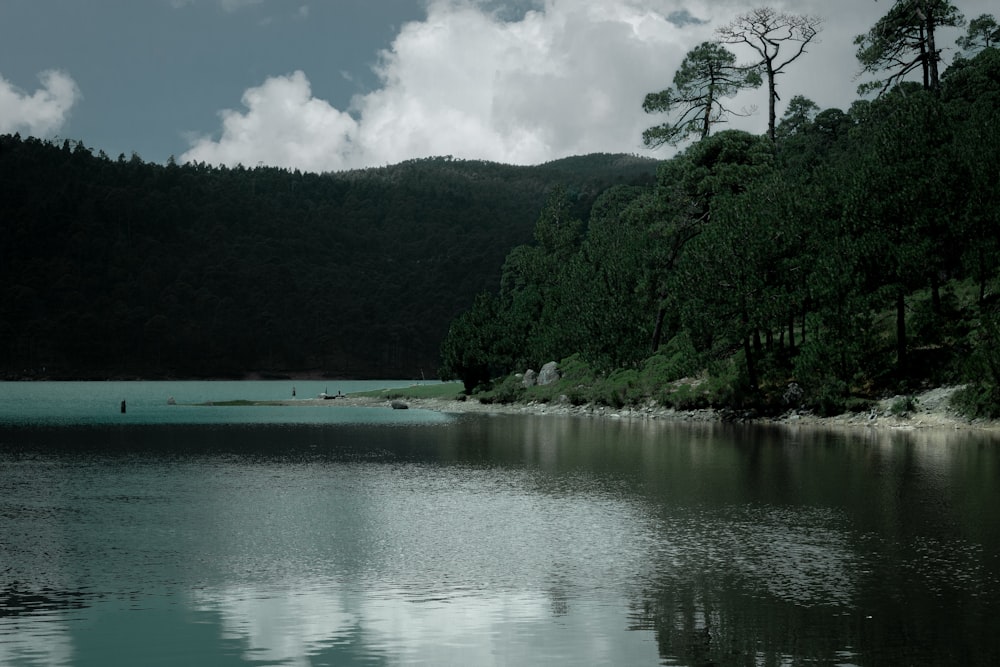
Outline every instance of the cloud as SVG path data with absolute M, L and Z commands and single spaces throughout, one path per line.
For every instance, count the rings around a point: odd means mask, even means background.
M 390 48 L 381 53 L 376 71 L 381 81 L 379 89 L 357 97 L 346 112 L 310 95 L 309 81 L 303 72 L 271 78 L 243 94 L 244 111 L 222 111 L 223 126 L 219 138 L 200 137 L 181 159 L 213 163 L 267 164 L 313 170 L 333 170 L 398 162 L 410 158 L 440 155 L 528 164 L 574 154 L 641 150 L 641 131 L 651 123 L 641 112 L 642 95 L 661 86 L 666 78 L 663 62 L 680 61 L 695 29 L 682 30 L 663 14 L 644 7 L 649 2 L 609 3 L 599 0 L 550 0 L 540 10 L 527 3 L 517 19 L 505 20 L 486 3 L 440 0 L 430 3 L 426 20 L 404 24 Z
M 261 162 L 270 165 L 293 167 L 311 171 L 340 170 L 352 164 L 352 142 L 357 133 L 357 123 L 349 114 L 337 110 L 324 101 L 313 97 L 309 82 L 300 70 L 289 75 L 269 78 L 260 86 L 246 90 L 242 98 L 246 113 L 229 110 L 221 112 L 223 134 L 218 142 L 206 137 L 196 138 L 190 150 L 182 156 L 182 160 L 218 164 L 254 166 Z
M 641 110 L 644 94 L 667 87 L 684 55 L 700 42 L 714 38 L 714 29 L 748 8 L 738 0 L 514 0 L 430 0 L 425 20 L 404 24 L 389 48 L 380 53 L 375 69 L 380 87 L 357 97 L 343 111 L 312 95 L 305 72 L 273 77 L 243 94 L 244 111 L 222 111 L 223 126 L 217 138 L 201 136 L 181 159 L 226 164 L 265 164 L 321 171 L 396 163 L 405 159 L 442 155 L 526 165 L 589 152 L 640 152 L 665 158 L 666 152 L 649 152 L 641 145 L 642 130 L 663 121 Z M 853 94 L 853 52 L 849 44 L 853 25 L 838 17 L 834 32 L 838 72 L 830 76 L 835 57 L 828 57 L 822 78 L 801 64 L 779 83 L 783 100 L 815 88 L 820 106 L 849 104 Z M 777 3 L 778 8 L 799 13 L 816 13 L 821 0 Z M 760 113 L 730 126 L 763 133 L 767 119 Z M 733 106 L 767 107 L 761 90 L 738 97 Z M 864 8 L 875 17 L 880 7 Z
M 31 94 L 20 90 L 0 75 L 0 132 L 8 133 L 23 131 L 35 136 L 45 136 L 56 132 L 64 125 L 72 108 L 81 97 L 80 91 L 76 83 L 67 73 L 57 70 L 46 70 L 39 74 L 42 87 Z

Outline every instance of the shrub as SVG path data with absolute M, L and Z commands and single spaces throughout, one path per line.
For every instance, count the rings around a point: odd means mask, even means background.
M 950 399 L 950 405 L 959 413 L 969 418 L 976 418 L 995 419 L 1000 417 L 1000 388 L 989 383 L 982 382 L 970 384 L 954 392 Z
M 708 401 L 703 391 L 696 385 L 686 383 L 682 383 L 671 389 L 666 392 L 661 402 L 678 410 L 690 410 L 708 407 Z
M 897 417 L 904 417 L 915 410 L 918 402 L 915 396 L 909 395 L 896 397 L 890 405 L 888 410 L 891 415 Z
M 650 391 L 667 386 L 671 382 L 696 374 L 701 367 L 701 361 L 698 354 L 686 333 L 682 333 L 672 338 L 657 354 L 650 357 L 644 362 L 640 375 L 642 384 Z
M 482 394 L 479 398 L 480 402 L 486 404 L 496 403 L 501 404 L 507 404 L 516 402 L 522 399 L 525 393 L 521 378 L 511 375 L 505 378 L 491 390 Z
M 591 384 L 595 379 L 595 374 L 590 365 L 581 358 L 578 353 L 564 359 L 558 364 L 561 372 L 561 381 L 576 384 Z
M 592 402 L 618 408 L 639 403 L 645 395 L 639 380 L 639 373 L 632 369 L 624 369 L 613 372 L 609 377 L 596 381 L 591 392 Z

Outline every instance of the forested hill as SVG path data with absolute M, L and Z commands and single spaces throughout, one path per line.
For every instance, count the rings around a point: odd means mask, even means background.
M 54 143 L 8 135 L 0 137 L 0 377 L 226 377 L 254 371 L 281 373 L 314 369 L 332 376 L 360 378 L 437 376 L 440 344 L 454 315 L 470 307 L 476 295 L 497 283 L 504 258 L 513 247 L 529 241 L 541 209 L 554 188 L 562 188 L 584 219 L 597 195 L 612 184 L 653 182 L 657 161 L 624 155 L 590 155 L 529 167 L 435 157 L 392 166 L 321 175 L 280 169 L 144 163 L 139 157 L 111 159 L 76 142 Z

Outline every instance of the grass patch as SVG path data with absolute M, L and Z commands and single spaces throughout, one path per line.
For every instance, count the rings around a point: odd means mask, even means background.
M 425 384 L 352 393 L 347 395 L 351 396 L 381 398 L 389 400 L 398 399 L 440 399 L 451 400 L 462 394 L 464 389 L 461 382 Z
M 247 407 L 270 406 L 279 406 L 284 404 L 278 401 L 258 401 L 242 399 L 237 400 L 221 401 L 213 401 L 197 404 L 196 405 L 204 407 Z

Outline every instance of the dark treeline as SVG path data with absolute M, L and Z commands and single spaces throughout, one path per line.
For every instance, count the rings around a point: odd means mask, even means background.
M 791 402 L 831 412 L 863 404 L 884 392 L 912 393 L 925 383 L 971 382 L 966 397 L 972 412 L 995 413 L 1000 400 L 1000 311 L 995 302 L 1000 256 L 1000 50 L 988 43 L 923 83 L 893 82 L 877 99 L 856 101 L 847 109 L 820 109 L 804 97 L 793 98 L 771 134 L 759 136 L 733 130 L 708 134 L 660 167 L 655 185 L 611 188 L 598 199 L 586 224 L 574 217 L 567 201 L 553 198 L 537 222 L 534 242 L 517 247 L 507 256 L 498 291 L 486 292 L 453 324 L 443 347 L 446 373 L 462 379 L 469 390 L 502 376 L 556 360 L 577 377 L 612 385 L 600 399 L 625 402 L 651 396 L 683 408 L 704 404 L 785 409 Z M 699 377 L 701 390 L 671 384 L 684 377 Z M 521 391 L 509 381 L 511 397 Z
M 569 193 L 575 215 L 584 216 L 600 191 L 614 184 L 652 182 L 657 162 L 629 156 L 592 155 L 527 168 L 438 157 L 381 168 L 322 175 L 271 168 L 215 168 L 200 164 L 147 164 L 138 157 L 111 159 L 76 142 L 55 143 L 9 135 L 0 137 L 0 374 L 5 377 L 229 377 L 256 371 L 279 373 L 309 369 L 340 377 L 436 377 L 440 344 L 454 315 L 471 306 L 475 295 L 496 283 L 504 256 L 513 246 L 530 240 L 532 227 L 551 189 L 558 186 Z

